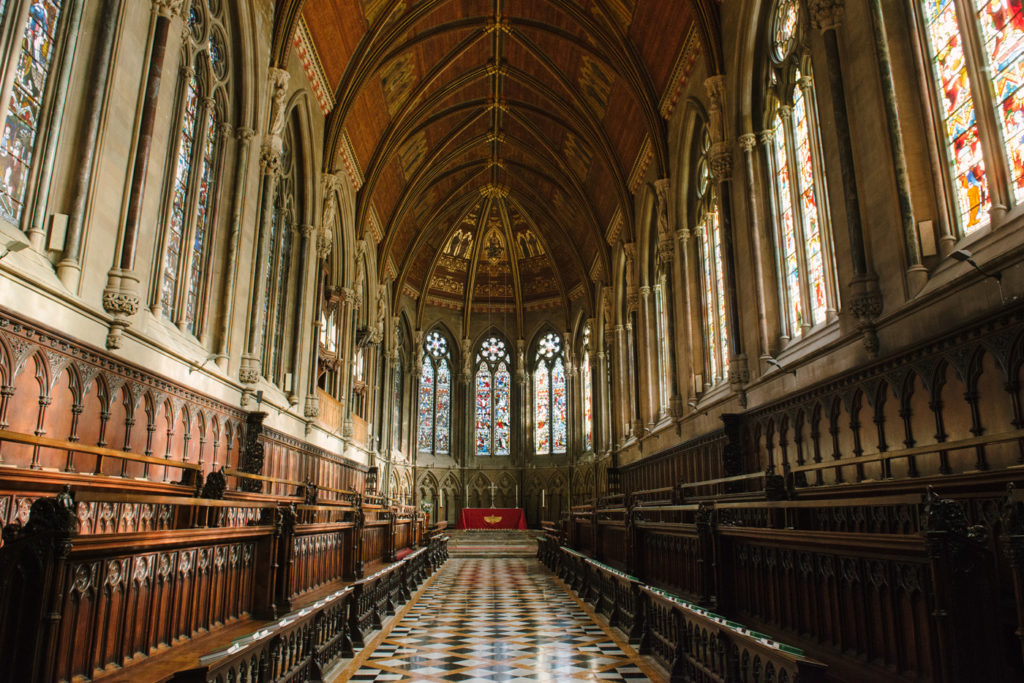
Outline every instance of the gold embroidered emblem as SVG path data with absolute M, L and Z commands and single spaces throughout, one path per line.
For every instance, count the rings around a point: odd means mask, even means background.
M 486 516 L 483 520 L 489 524 L 496 524 L 500 522 L 503 518 L 500 516 Z

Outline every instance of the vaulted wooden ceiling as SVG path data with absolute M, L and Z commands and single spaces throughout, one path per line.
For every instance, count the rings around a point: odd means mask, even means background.
M 630 180 L 650 164 L 661 176 L 667 167 L 665 125 L 659 107 L 694 22 L 707 23 L 708 6 L 718 11 L 712 0 L 278 0 L 278 35 L 289 35 L 301 12 L 335 98 L 327 126 L 325 162 L 332 170 L 343 168 L 346 154 L 355 159 L 364 179 L 357 196 L 357 234 L 363 234 L 374 222 L 380 233 L 378 264 L 396 276 L 396 297 L 404 291 L 430 303 L 463 301 L 466 311 L 482 304 L 471 301 L 481 282 L 479 252 L 487 235 L 499 235 L 506 249 L 527 232 L 542 248 L 543 257 L 521 265 L 513 249 L 507 257 L 516 293 L 498 287 L 517 308 L 558 299 L 565 303 L 572 292 L 590 291 L 589 273 L 596 267 L 608 274 L 607 229 L 619 221 L 626 239 L 633 233 L 633 205 Z M 449 250 L 459 230 L 473 236 L 473 262 L 456 269 Z

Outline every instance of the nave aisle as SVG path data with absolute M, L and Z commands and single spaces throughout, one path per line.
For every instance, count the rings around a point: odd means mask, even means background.
M 664 677 L 613 631 L 592 619 L 592 612 L 567 592 L 563 584 L 534 558 L 514 557 L 452 557 L 422 592 L 363 652 L 346 667 L 334 681 L 508 681 L 662 681 Z

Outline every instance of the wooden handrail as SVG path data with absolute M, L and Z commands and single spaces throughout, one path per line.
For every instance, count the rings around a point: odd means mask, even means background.
M 765 501 L 717 502 L 713 505 L 715 509 L 775 508 L 782 509 L 843 507 L 878 506 L 923 503 L 923 494 L 906 494 L 904 495 L 878 496 L 859 498 L 850 498 L 835 500 L 799 500 Z M 647 508 L 651 510 L 656 508 Z
M 200 465 L 194 463 L 132 453 L 99 446 L 91 446 L 80 443 L 4 430 L 0 430 L 0 442 L 6 441 L 69 451 L 76 453 L 89 454 L 105 457 L 111 457 L 148 464 L 166 466 L 195 471 L 201 471 Z
M 319 491 L 326 491 L 343 495 L 358 495 L 357 492 L 320 485 L 316 486 Z
M 648 494 L 670 492 L 674 491 L 674 487 L 664 487 L 660 488 L 646 489 L 635 491 L 630 495 L 636 496 Z
M 243 472 L 235 468 L 230 468 L 226 467 L 222 469 L 225 475 L 248 479 L 250 479 L 300 487 L 306 487 L 305 483 L 270 476 L 251 473 Z
M 792 473 L 822 470 L 837 467 L 853 466 L 857 465 L 942 452 L 1024 439 L 1024 429 L 1014 431 L 992 436 L 983 435 L 959 440 L 919 446 L 897 450 L 881 452 L 873 455 L 848 458 L 826 462 L 804 465 L 790 466 L 788 470 Z
M 693 488 L 701 486 L 705 486 L 746 480 L 759 478 L 765 476 L 764 471 L 745 474 L 700 481 L 701 482 L 680 483 L 679 488 Z
M 76 503 L 95 502 L 102 502 L 136 504 L 159 504 L 182 505 L 206 507 L 266 508 L 276 507 L 276 503 L 210 499 L 180 496 L 163 496 L 140 494 L 112 494 L 100 492 L 82 491 L 73 493 L 73 498 Z

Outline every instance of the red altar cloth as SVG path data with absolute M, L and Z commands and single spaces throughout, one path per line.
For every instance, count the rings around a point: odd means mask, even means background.
M 519 508 L 463 508 L 457 524 L 457 529 L 526 529 L 525 515 L 523 509 Z

